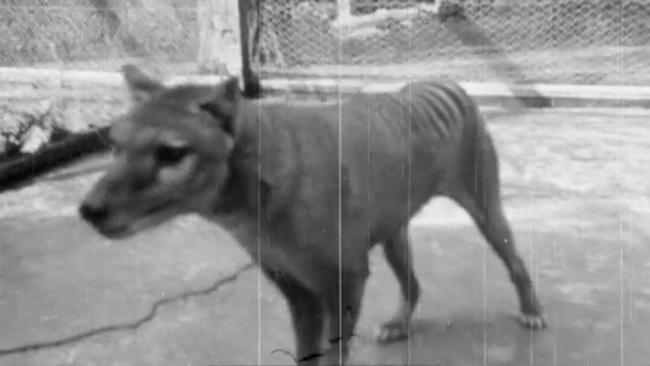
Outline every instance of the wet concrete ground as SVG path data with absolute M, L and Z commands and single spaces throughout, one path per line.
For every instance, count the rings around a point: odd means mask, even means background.
M 515 294 L 504 269 L 465 214 L 448 200 L 436 199 L 413 221 L 411 229 L 416 269 L 424 290 L 410 340 L 386 346 L 376 345 L 372 338 L 373 326 L 391 316 L 397 301 L 397 285 L 380 252 L 372 252 L 372 271 L 350 361 L 356 364 L 467 365 L 645 365 L 650 357 L 646 336 L 650 331 L 650 184 L 650 112 L 594 110 L 583 111 L 553 110 L 508 114 L 490 111 L 488 121 L 501 157 L 504 202 L 521 252 L 535 280 L 551 326 L 545 331 L 531 332 L 520 327 L 513 318 L 517 310 Z M 177 365 L 290 364 L 293 339 L 285 304 L 274 288 L 253 268 L 246 266 L 250 261 L 225 232 L 190 217 L 123 242 L 112 243 L 97 236 L 76 218 L 76 204 L 106 160 L 95 158 L 59 172 L 21 190 L 0 194 L 0 366 Z

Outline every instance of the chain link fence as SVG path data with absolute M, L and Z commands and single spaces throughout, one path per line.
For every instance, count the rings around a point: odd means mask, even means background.
M 343 77 L 381 79 L 403 79 L 443 74 L 460 81 L 495 81 L 524 83 L 598 84 L 611 85 L 650 85 L 650 0 L 348 0 L 324 0 L 247 0 L 255 3 L 258 13 L 251 19 L 252 67 L 264 78 L 314 76 L 329 78 Z M 214 73 L 215 69 L 198 64 L 199 54 L 213 56 L 228 58 L 236 52 L 214 40 L 225 31 L 217 26 L 230 16 L 222 7 L 237 0 L 214 0 L 210 7 L 198 7 L 198 0 L 0 0 L 0 66 L 17 68 L 3 71 L 0 95 L 0 174 L 4 162 L 19 154 L 30 154 L 69 135 L 107 125 L 123 104 L 118 96 L 93 81 L 79 88 L 63 83 L 51 69 L 118 71 L 124 63 L 138 63 L 162 74 Z M 48 69 L 41 73 L 19 69 L 23 67 Z M 18 165 L 21 171 L 27 166 L 33 171 L 35 166 L 26 157 L 28 165 Z M 221 9 L 222 13 L 214 15 L 204 9 Z M 201 37 L 207 33 L 218 36 L 214 39 Z M 41 155 L 51 159 L 55 156 L 48 152 Z M 210 46 L 199 51 L 200 43 Z M 206 33 L 206 23 L 214 28 Z
M 196 58 L 198 39 L 196 0 L 0 0 L 0 66 L 82 69 L 115 70 L 126 60 L 146 60 L 162 65 L 194 62 Z
M 286 0 L 265 3 L 261 8 L 261 42 L 265 48 L 258 59 L 258 69 L 266 75 L 361 76 L 380 78 L 409 78 L 427 75 L 444 75 L 465 81 L 496 81 L 577 84 L 650 85 L 650 0 L 443 0 L 437 14 L 422 7 L 434 1 L 351 0 L 351 16 L 352 20 L 382 18 L 363 27 L 333 28 L 337 15 L 336 1 L 312 0 L 308 1 Z
M 107 125 L 123 106 L 124 92 L 118 93 L 103 81 L 79 79 L 75 86 L 63 82 L 58 73 L 50 70 L 118 71 L 124 63 L 135 62 L 150 65 L 162 73 L 168 71 L 180 73 L 191 72 L 195 70 L 199 37 L 196 0 L 0 0 L 0 66 L 4 68 L 0 79 L 0 186 L 17 177 L 31 174 L 89 149 L 102 148 L 101 134 L 84 133 Z M 45 72 L 35 72 L 23 68 L 43 68 Z M 74 134 L 82 139 L 69 140 Z M 44 149 L 48 144 L 52 149 Z
M 333 26 L 339 17 L 336 0 L 262 0 L 260 4 L 258 47 L 254 55 L 255 69 L 264 76 L 340 76 L 383 78 L 410 78 L 428 75 L 444 75 L 465 81 L 494 81 L 634 85 L 650 85 L 650 0 L 443 0 L 436 14 L 421 5 L 434 6 L 434 0 L 351 0 L 350 19 L 382 18 L 361 27 L 337 28 Z M 23 66 L 77 69 L 116 70 L 127 60 L 138 60 L 180 72 L 195 72 L 198 48 L 197 0 L 0 0 L 0 66 Z

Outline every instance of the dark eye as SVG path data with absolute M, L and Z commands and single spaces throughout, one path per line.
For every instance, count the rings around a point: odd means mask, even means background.
M 185 146 L 181 146 L 161 145 L 156 149 L 155 153 L 155 157 L 158 162 L 164 165 L 174 165 L 178 163 L 182 160 L 188 155 L 189 151 L 189 147 Z

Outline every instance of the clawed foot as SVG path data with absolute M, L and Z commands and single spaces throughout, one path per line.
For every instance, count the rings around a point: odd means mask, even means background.
M 535 330 L 539 330 L 547 327 L 547 323 L 546 320 L 542 314 L 525 314 L 523 313 L 518 316 L 519 321 L 524 327 Z
M 388 343 L 404 339 L 408 337 L 409 331 L 408 322 L 400 321 L 390 321 L 383 324 L 376 332 L 375 339 L 380 343 Z

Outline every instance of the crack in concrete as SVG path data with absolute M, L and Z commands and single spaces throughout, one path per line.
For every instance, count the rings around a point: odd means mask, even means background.
M 246 271 L 254 267 L 254 263 L 250 262 L 237 270 L 233 275 L 220 279 L 208 287 L 201 289 L 186 292 L 173 296 L 157 300 L 153 303 L 149 312 L 144 317 L 132 322 L 121 324 L 104 326 L 61 339 L 51 341 L 28 344 L 11 348 L 4 349 L 0 349 L 0 357 L 10 355 L 69 345 L 97 335 L 113 332 L 138 329 L 139 327 L 155 318 L 159 308 L 170 303 L 190 298 L 209 294 L 219 289 L 221 286 L 234 281 L 242 274 Z

